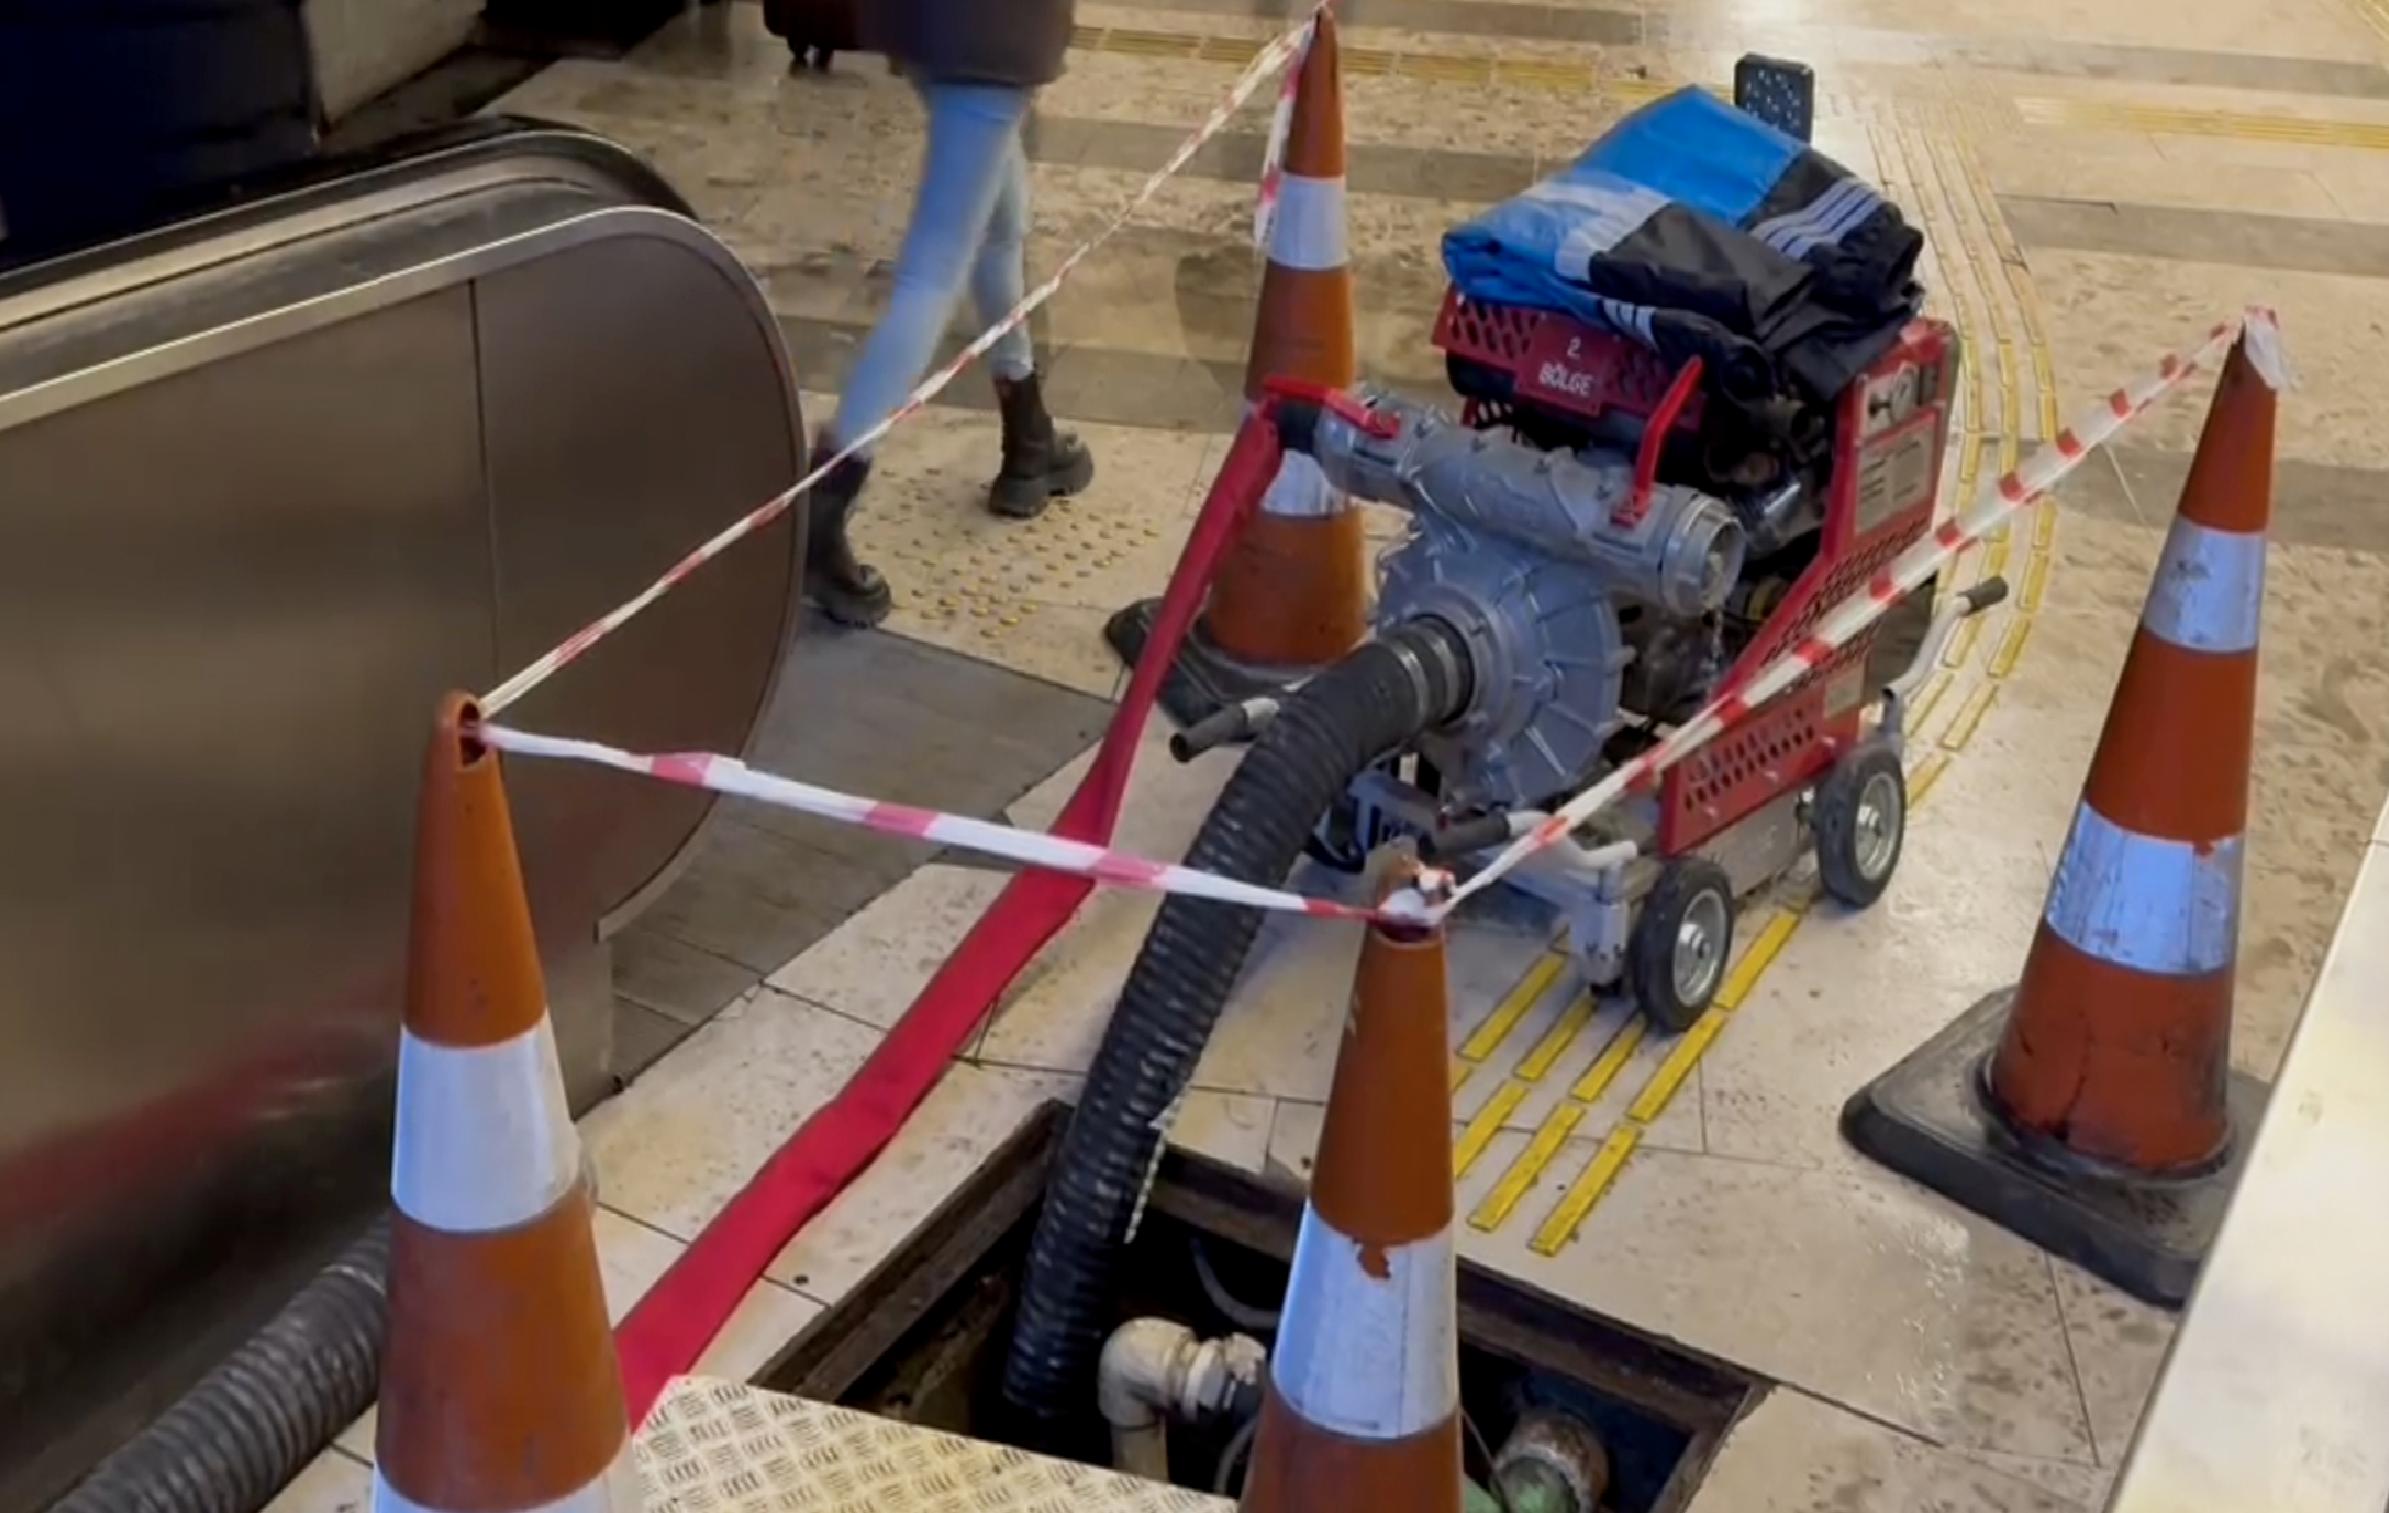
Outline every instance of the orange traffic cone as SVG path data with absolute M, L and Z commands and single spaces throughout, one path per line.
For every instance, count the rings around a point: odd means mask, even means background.
M 2262 1088 L 2229 1072 L 2229 1042 L 2277 401 L 2241 339 L 2227 362 L 2018 985 L 1994 995 L 1848 1104 L 1843 1128 L 1860 1149 L 2152 1301 L 2186 1298 L 2230 1187 L 2233 1129 L 2261 1104 Z
M 519 1509 L 633 1513 L 641 1499 L 596 1253 L 580 1146 L 569 1116 L 498 760 L 470 740 L 471 704 L 455 694 L 441 704 L 420 794 L 409 974 L 399 1065 L 388 1320 L 377 1431 L 374 1506 L 382 1512 L 499 1513 Z
M 1330 1508 L 1370 1509 L 1375 1513 L 1458 1513 L 1462 1503 L 1445 948 L 1441 933 L 1401 934 L 1372 926 L 1360 960 L 1345 1037 L 1339 1055 L 1241 1508 L 1250 1513 L 1311 1513 Z
M 1213 583 L 1205 612 L 1188 637 L 1161 701 L 1182 723 L 1194 723 L 1226 704 L 1279 691 L 1356 646 L 1368 629 L 1368 564 L 1361 517 L 1307 455 L 1287 454 L 1274 482 L 1231 546 Z M 1338 45 L 1332 13 L 1322 12 L 1301 64 L 1246 376 L 1247 403 L 1259 404 L 1268 380 L 1280 376 L 1343 390 L 1356 381 L 1354 302 L 1346 235 L 1346 154 Z M 1107 639 L 1131 666 L 1151 631 L 1153 600 L 1123 609 L 1106 628 Z

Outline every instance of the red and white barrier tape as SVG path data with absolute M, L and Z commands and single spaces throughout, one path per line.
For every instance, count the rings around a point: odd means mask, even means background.
M 932 841 L 1105 883 L 1320 918 L 1416 925 L 1438 921 L 1628 793 L 1652 786 L 1662 774 L 1813 672 L 1910 592 L 2016 511 L 2039 500 L 2098 447 L 2220 355 L 2245 331 L 2254 365 L 2278 389 L 2289 381 L 2276 318 L 2270 310 L 2251 309 L 2238 321 L 2217 325 L 2203 344 L 2186 355 L 2168 355 L 2146 378 L 2112 393 L 2017 468 L 1985 485 L 1973 505 L 1906 550 L 1858 592 L 1826 612 L 1808 637 L 1645 752 L 1580 794 L 1459 886 L 1438 871 L 1374 909 L 1264 887 L 1100 846 L 953 814 L 882 802 L 754 770 L 733 757 L 703 753 L 640 754 L 590 741 L 544 736 L 495 725 L 482 725 L 479 737 L 495 749 L 527 756 L 584 762 L 749 799 L 905 838 Z
M 895 836 L 953 846 L 1040 869 L 1083 876 L 1107 884 L 1328 919 L 1417 924 L 1425 919 L 1426 901 L 1415 893 L 1401 891 L 1374 909 L 1267 888 L 1098 845 L 953 814 L 878 801 L 755 770 L 736 758 L 706 753 L 641 754 L 590 741 L 544 736 L 484 723 L 476 737 L 493 749 L 525 756 L 577 761 L 743 798 Z
M 1437 907 L 1438 918 L 1487 888 L 1628 793 L 1651 786 L 1662 774 L 1814 671 L 1911 591 L 2021 508 L 2039 501 L 2094 450 L 2206 365 L 2216 362 L 2245 331 L 2251 362 L 2274 388 L 2285 388 L 2289 377 L 2276 315 L 2270 309 L 2250 308 L 2237 320 L 2217 325 L 2194 351 L 2168 355 L 2141 381 L 2112 392 L 2015 469 L 1983 486 L 1973 504 L 1894 559 L 1861 590 L 1826 612 L 1810 635 L 1741 685 L 1723 694 L 1666 738 L 1575 797 L 1529 834 L 1516 840 Z
M 1317 16 L 1315 12 L 1312 20 L 1306 23 L 1294 58 L 1284 72 L 1267 139 L 1255 212 L 1253 233 L 1256 250 L 1268 252 L 1283 188 L 1284 164 L 1288 149 L 1293 111 L 1306 61 L 1316 36 Z
M 1064 257 L 1049 277 L 1026 294 L 1013 310 L 972 340 L 951 362 L 930 376 L 886 419 L 846 442 L 844 447 L 786 490 L 734 522 L 694 549 L 638 594 L 576 632 L 482 696 L 479 704 L 488 716 L 502 712 L 671 591 L 701 567 L 781 517 L 796 500 L 842 462 L 873 445 L 928 404 L 965 369 L 1052 297 L 1080 264 L 1124 228 L 1203 146 L 1219 134 L 1265 80 L 1296 58 L 1328 0 L 1323 1 L 1307 16 L 1270 41 L 1198 126 L 1096 234 Z

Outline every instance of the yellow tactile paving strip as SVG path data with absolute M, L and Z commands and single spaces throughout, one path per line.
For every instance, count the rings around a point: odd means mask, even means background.
M 1812 880 L 1793 885 L 1788 900 L 1747 909 L 1737 925 L 1750 933 L 1709 1011 L 1673 1043 L 1556 1203 L 1540 1215 L 1529 1248 L 1548 1258 L 1569 1245 L 1637 1148 L 1793 937 L 1819 895 Z M 1466 1048 L 1477 1053 L 1455 1061 L 1455 1092 L 1481 1069 L 1499 1065 L 1504 1051 L 1518 1056 L 1501 1083 L 1463 1127 L 1455 1143 L 1455 1177 L 1464 1177 L 1478 1164 L 1498 1132 L 1592 1019 L 1598 1005 L 1577 983 L 1557 947 L 1543 952 L 1470 1034 Z M 1649 1022 L 1636 1012 L 1617 1024 L 1599 1054 L 1530 1134 L 1528 1141 L 1468 1215 L 1469 1225 L 1482 1232 L 1497 1233 L 1514 1217 L 1649 1035 Z M 1530 1009 L 1558 984 L 1573 995 L 1558 1021 L 1530 1048 L 1508 1042 Z M 1935 751 L 1911 775 L 1911 805 L 1921 805 L 1948 757 Z
M 2389 151 L 2389 123 L 2258 111 L 2227 111 L 2069 97 L 2020 96 L 2005 102 L 2025 124 L 2100 129 Z M 1685 83 L 1621 73 L 1599 59 L 1510 58 L 1419 47 L 1374 47 L 1345 42 L 1339 53 L 1346 73 L 1364 77 L 1398 77 L 1430 83 L 1477 87 L 1501 85 L 1565 92 L 1634 105 L 1658 97 Z M 1259 53 L 1259 40 L 1194 32 L 1114 26 L 1081 26 L 1074 31 L 1072 46 L 1084 51 L 1243 66 Z M 2350 0 L 2351 6 L 2389 40 L 2389 0 Z M 1851 107 L 1848 94 L 1819 92 L 1819 115 L 1835 117 Z M 1928 75 L 1932 93 L 1947 90 L 1946 78 L 1936 71 Z M 1723 81 L 1708 81 L 1711 88 L 1724 91 Z
M 1346 42 L 1339 47 L 1340 64 L 1348 76 L 1395 77 L 1468 86 L 1505 85 L 1598 95 L 1634 104 L 1655 98 L 1678 86 L 1604 71 L 1599 62 L 1505 57 L 1419 48 L 1380 48 Z M 1108 26 L 1075 27 L 1071 44 L 1081 50 L 1144 57 L 1208 62 L 1242 67 L 1257 56 L 1263 43 L 1257 40 L 1178 31 Z
M 1887 106 L 1868 129 L 1884 188 L 1917 215 L 1932 248 L 1931 308 L 1952 322 L 1968 355 L 1961 378 L 1957 476 L 1948 502 L 1971 499 L 1986 472 L 2012 469 L 2027 439 L 2045 439 L 2058 429 L 2060 402 L 2043 313 L 2024 258 L 2000 214 L 1970 139 L 1969 120 L 1955 111 Z M 2022 659 L 2054 569 L 2057 516 L 2044 506 L 2023 521 L 2004 527 L 1950 574 L 1949 588 L 1995 575 L 2006 576 L 2012 592 L 2007 606 L 1963 625 L 1945 659 L 1946 676 L 1928 685 L 1911 711 L 1910 731 L 1916 751 L 1964 749 Z M 1979 678 L 1971 671 L 1988 646 L 1988 658 Z M 1934 727 L 1945 707 L 1947 723 Z
M 2389 152 L 2389 123 L 2252 112 L 2178 107 L 2078 98 L 2020 97 L 2013 103 L 2027 125 L 2099 129 Z

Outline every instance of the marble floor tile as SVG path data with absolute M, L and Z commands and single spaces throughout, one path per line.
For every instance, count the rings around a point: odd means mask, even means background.
M 2105 1508 L 2118 1469 L 2114 1466 L 2088 1467 L 2068 1462 L 1979 1451 L 1950 1452 L 1987 1469 L 2030 1484 L 2067 1505 L 2089 1511 Z
M 1023 970 L 998 1006 L 979 1047 L 978 1058 L 990 1065 L 1082 1076 L 1090 1064 L 1124 982 L 1160 905 L 1156 894 L 1099 888 L 1081 907 L 1072 924 Z
M 2290 216 L 2327 216 L 2345 214 L 2318 177 L 2309 172 L 2286 172 L 2240 164 L 2179 160 L 2154 151 L 2126 157 L 2068 144 L 2079 135 L 2068 129 L 2024 130 L 2012 139 L 1992 139 L 1982 145 L 1982 161 L 1991 187 L 1996 193 L 2089 201 L 2122 201 L 2142 204 Z
M 1170 1144 L 1252 1174 L 1259 1175 L 1266 1169 L 1276 1110 L 1275 1100 L 1264 1097 L 1198 1089 L 1189 1089 L 1169 1129 Z
M 2368 381 L 2380 337 L 2375 328 L 2389 329 L 2389 282 L 2344 276 L 2235 268 L 2218 264 L 2027 247 L 2057 367 L 2073 391 L 2102 389 L 2142 374 L 2164 354 L 2200 339 L 2205 329 L 2253 301 L 2278 307 L 2289 352 L 2303 384 L 2281 411 L 2278 448 L 2281 457 L 2369 467 L 2389 466 L 2389 433 L 2374 422 L 2374 396 Z M 2133 425 L 2132 443 L 2190 451 L 2203 420 L 2211 386 L 2195 382 Z
M 373 1502 L 373 1477 L 370 1465 L 336 1448 L 323 1452 L 266 1505 L 265 1513 L 367 1513 Z
M 1241 368 L 1249 345 L 1263 266 L 1251 243 L 1252 198 L 1243 185 L 1190 179 L 1175 181 L 1106 242 L 1032 319 L 1032 330 L 1044 349 L 1092 345 L 1156 355 L 1179 355 Z M 902 219 L 841 209 L 824 212 L 809 185 L 766 176 L 737 211 L 715 222 L 718 230 L 762 280 L 775 311 L 804 318 L 867 321 L 885 304 Z M 1371 196 L 1354 201 L 1349 219 L 1350 268 L 1373 313 L 1356 333 L 1360 368 L 1373 375 L 1426 379 L 1441 373 L 1429 336 L 1445 285 L 1439 249 L 1443 231 L 1479 207 L 1462 202 Z M 1112 224 L 1128 205 L 1144 176 L 1125 170 L 1040 162 L 1034 169 L 1034 220 L 1026 260 L 1032 274 L 1041 273 Z M 976 333 L 975 311 L 957 313 L 956 328 Z
M 701 1023 L 753 984 L 754 971 L 726 958 L 692 947 L 658 930 L 633 926 L 614 938 L 612 945 L 615 990 L 620 994 L 690 1027 Z
M 786 1345 L 823 1311 L 821 1302 L 785 1287 L 767 1275 L 754 1283 L 692 1369 L 694 1374 L 745 1381 L 759 1374 Z M 601 1209 L 594 1226 L 610 1309 L 617 1322 L 649 1291 L 686 1248 L 679 1240 L 610 1209 Z
M 765 987 L 724 1011 L 648 1071 L 629 1090 L 589 1114 L 582 1126 L 604 1204 L 682 1240 L 694 1235 L 806 1117 L 840 1089 L 879 1041 L 876 1029 Z
M 1167 742 L 1175 726 L 1164 713 L 1153 712 L 1144 726 L 1112 845 L 1152 859 L 1182 860 L 1242 753 L 1224 747 L 1182 764 L 1169 753 Z M 1014 825 L 1042 829 L 1050 826 L 1090 768 L 1099 746 L 1091 746 L 1007 809 L 1005 818 Z
M 1336 1053 L 1343 1040 L 1361 941 L 1360 928 L 1294 917 L 1265 920 L 1233 996 L 1225 1007 L 1194 1075 L 1198 1086 L 1301 1099 L 1323 1099 L 1327 1093 Z
M 769 94 L 789 78 L 791 57 L 787 44 L 767 30 L 761 6 L 717 4 L 689 8 L 666 22 L 626 55 L 622 66 L 640 72 L 703 80 L 711 83 Z
M 919 868 L 768 979 L 774 989 L 884 1029 L 892 1027 L 1008 882 L 1008 873 L 974 866 L 932 864 Z
M 1837 1117 L 1850 1094 L 1898 1061 L 1982 995 L 2009 983 L 2020 969 L 2096 732 L 2095 701 L 2077 696 L 2050 708 L 2035 707 L 2014 685 L 1938 782 L 1930 802 L 1915 813 L 1897 876 L 1885 897 L 1869 910 L 1853 914 L 1825 901 L 1816 905 L 1703 1060 L 1702 1102 L 1708 1148 L 1716 1154 L 1810 1168 L 1845 1169 L 1863 1163 L 1839 1138 Z M 1979 823 L 1988 812 L 2002 816 L 1996 827 Z
M 1729 1430 L 1690 1506 L 1693 1513 L 2088 1513 L 2088 1507 L 2003 1471 L 1904 1434 L 1797 1391 L 1778 1388 Z
M 2177 1325 L 2178 1316 L 2136 1300 L 2064 1260 L 2051 1261 L 2072 1352 L 2077 1366 L 2094 1441 L 2102 1465 L 2111 1473 L 2121 1465 Z
M 1075 1078 L 959 1064 L 952 1067 L 887 1148 L 771 1261 L 765 1276 L 824 1304 L 836 1304 L 925 1220 L 1047 1100 L 1072 1096 Z
M 1937 1443 L 2094 1465 L 2094 1451 L 2046 1258 L 2039 1250 L 1988 1223 L 1930 1199 L 1889 1175 L 1806 1172 L 1659 1149 L 1637 1151 L 1573 1244 L 1547 1259 L 1528 1248 L 1548 1204 L 1540 1192 L 1526 1200 L 1520 1216 L 1490 1235 L 1462 1226 L 1463 1254 L 1589 1307 L 1771 1376 Z M 1563 1159 L 1545 1173 L 1542 1192 L 1565 1184 L 1574 1163 Z

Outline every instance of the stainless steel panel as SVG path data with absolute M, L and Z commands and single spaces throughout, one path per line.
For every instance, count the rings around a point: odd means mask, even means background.
M 677 240 L 632 234 L 605 238 L 483 278 L 476 283 L 497 569 L 499 661 L 511 669 L 554 644 L 587 621 L 590 605 L 622 601 L 721 524 L 772 497 L 799 475 L 793 391 L 721 382 L 722 374 L 787 372 L 766 310 L 726 297 L 722 269 Z M 509 713 L 526 728 L 589 736 L 640 749 L 683 749 L 701 732 L 745 732 L 756 718 L 789 625 L 797 572 L 792 519 L 784 517 L 657 605 Z M 556 841 L 525 861 L 541 917 L 593 920 L 641 888 L 703 810 L 702 795 L 664 790 L 614 772 L 566 767 L 546 770 L 520 798 L 524 823 Z M 573 825 L 567 815 L 620 812 L 611 826 Z
M 0 1508 L 36 1503 L 187 1383 L 382 1200 L 416 760 L 434 696 L 448 686 L 478 687 L 596 614 L 794 475 L 801 435 L 783 353 L 759 292 L 713 238 L 655 203 L 669 194 L 593 138 L 548 132 L 441 152 L 0 282 L 0 858 Z M 796 580 L 786 525 L 639 623 L 521 711 L 525 723 L 657 743 L 741 750 L 776 673 Z M 526 764 L 508 774 L 569 1075 L 583 1091 L 602 1083 L 610 1001 L 600 929 L 670 867 L 706 811 L 694 796 Z
M 0 1061 L 0 1357 L 42 1379 L 65 1373 L 108 1388 L 131 1422 L 154 1401 L 151 1352 L 170 1340 L 122 1326 L 157 1302 L 199 1309 L 243 1291 L 242 1271 L 327 1244 L 376 1184 L 405 905 L 407 813 L 426 711 L 444 684 L 491 670 L 490 573 L 475 401 L 471 295 L 458 288 L 0 433 L 0 708 L 0 966 L 8 1053 Z M 19 1468 L 71 1427 L 0 1401 L 0 1465 Z

